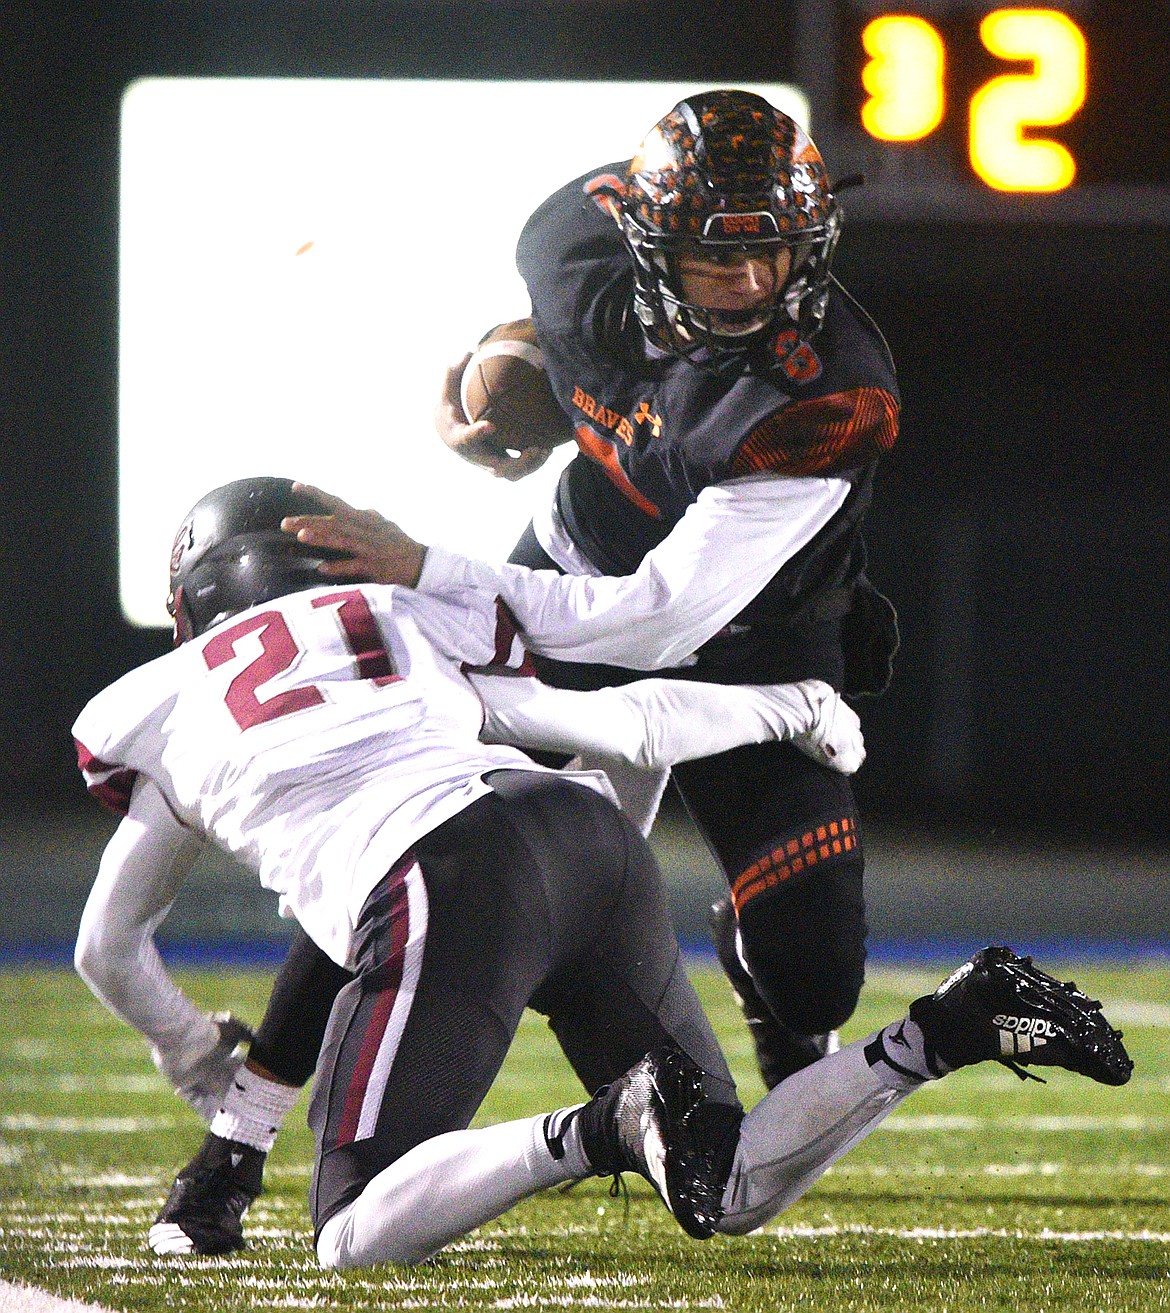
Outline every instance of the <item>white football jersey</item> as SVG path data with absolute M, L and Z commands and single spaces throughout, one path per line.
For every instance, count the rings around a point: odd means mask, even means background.
M 507 612 L 481 591 L 434 597 L 392 587 L 365 584 L 319 587 L 252 608 L 114 682 L 87 705 L 74 725 L 80 764 L 91 793 L 124 813 L 136 778 L 144 775 L 157 785 L 179 821 L 215 841 L 259 873 L 262 883 L 279 894 L 281 914 L 293 916 L 335 961 L 346 963 L 352 925 L 370 890 L 414 842 L 489 790 L 482 777 L 495 768 L 542 769 L 515 748 L 480 744 L 483 707 L 463 671 L 473 667 L 521 667 L 526 657 Z

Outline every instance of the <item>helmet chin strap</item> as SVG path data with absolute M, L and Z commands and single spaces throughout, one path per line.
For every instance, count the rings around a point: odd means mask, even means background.
M 172 597 L 168 599 L 168 608 L 174 620 L 174 646 L 179 646 L 195 637 L 193 625 L 185 600 L 183 585 L 179 585 L 174 591 Z

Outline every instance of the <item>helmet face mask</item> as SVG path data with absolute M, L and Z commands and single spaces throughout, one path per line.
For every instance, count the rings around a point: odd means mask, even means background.
M 186 642 L 248 607 L 330 582 L 316 571 L 322 560 L 344 558 L 344 553 L 306 547 L 280 529 L 281 521 L 288 515 L 325 514 L 325 508 L 307 493 L 294 492 L 291 479 L 253 478 L 235 481 L 205 495 L 186 516 L 176 534 L 170 560 L 170 587 L 166 607 L 175 621 L 175 643 Z
M 738 356 L 773 338 L 783 323 L 794 323 L 801 341 L 816 333 L 824 316 L 832 257 L 842 222 L 820 155 L 802 127 L 760 98 L 745 92 L 713 91 L 682 101 L 652 129 L 629 165 L 618 205 L 622 232 L 633 259 L 635 278 L 635 311 L 648 339 L 659 348 L 698 362 Z M 726 252 L 768 259 L 779 247 L 793 251 L 787 278 L 767 302 L 729 312 L 698 304 L 684 297 L 678 259 L 684 251 L 716 262 Z
M 658 249 L 651 258 L 657 275 L 657 292 L 674 334 L 684 342 L 709 349 L 732 348 L 744 339 L 754 338 L 773 323 L 781 306 L 800 249 L 785 241 L 766 241 L 731 244 L 687 241 Z M 772 286 L 761 297 L 749 299 L 725 288 L 748 277 L 748 267 L 755 282 L 765 273 Z M 706 284 L 706 297 L 696 289 Z

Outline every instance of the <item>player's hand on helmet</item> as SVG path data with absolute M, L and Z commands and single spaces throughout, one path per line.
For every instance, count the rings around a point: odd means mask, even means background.
M 435 412 L 436 429 L 445 445 L 466 461 L 488 470 L 496 477 L 516 481 L 542 466 L 551 454 L 552 448 L 546 445 L 533 445 L 520 450 L 504 447 L 498 438 L 495 426 L 487 419 L 469 423 L 460 399 L 460 385 L 463 372 L 471 357 L 470 352 L 447 370 L 443 390 Z
M 246 1058 L 246 1047 L 253 1037 L 251 1030 L 229 1012 L 209 1014 L 210 1030 L 175 1050 L 166 1053 L 152 1046 L 151 1055 L 156 1067 L 178 1095 L 182 1098 L 204 1119 L 210 1121 L 220 1106 L 236 1072 Z
M 797 684 L 809 704 L 812 719 L 811 728 L 793 737 L 794 745 L 821 764 L 846 775 L 854 773 L 862 764 L 866 755 L 859 717 L 838 692 L 825 682 L 818 680 L 804 680 Z
M 343 558 L 323 561 L 318 568 L 323 576 L 346 578 L 412 587 L 417 584 L 427 549 L 375 510 L 357 510 L 338 497 L 306 484 L 294 483 L 294 489 L 308 493 L 325 506 L 327 514 L 288 516 L 282 522 L 280 527 L 306 545 L 337 550 L 346 554 Z

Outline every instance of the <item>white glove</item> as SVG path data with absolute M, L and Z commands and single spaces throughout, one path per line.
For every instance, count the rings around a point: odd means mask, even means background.
M 831 686 L 819 680 L 805 680 L 796 684 L 808 701 L 814 716 L 813 723 L 809 729 L 792 737 L 793 744 L 819 763 L 843 774 L 850 775 L 860 767 L 866 755 L 859 717 Z
M 210 1121 L 218 1110 L 237 1070 L 246 1058 L 246 1046 L 253 1038 L 252 1030 L 229 1012 L 208 1014 L 207 1019 L 213 1029 L 175 1051 L 165 1053 L 152 1046 L 151 1055 L 156 1067 L 177 1093 L 205 1120 Z

